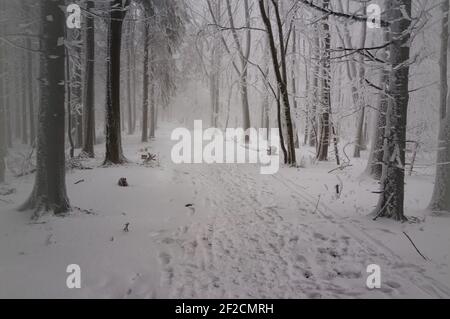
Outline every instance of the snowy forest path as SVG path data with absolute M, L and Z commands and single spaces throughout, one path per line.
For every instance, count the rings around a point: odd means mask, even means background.
M 68 170 L 67 183 L 72 205 L 80 208 L 64 218 L 49 215 L 38 223 L 30 223 L 28 214 L 18 214 L 16 208 L 32 190 L 32 176 L 19 179 L 12 185 L 17 191 L 0 204 L 0 244 L 2 273 L 9 276 L 0 276 L 0 296 L 14 294 L 21 297 L 109 298 L 321 298 L 446 298 L 450 296 L 445 250 L 432 249 L 441 241 L 439 237 L 432 237 L 430 249 L 420 239 L 433 233 L 434 226 L 428 229 L 422 224 L 407 226 L 385 220 L 372 221 L 367 215 L 371 203 L 361 203 L 367 210 L 359 210 L 354 198 L 360 194 L 352 189 L 364 187 L 369 190 L 372 185 L 358 182 L 351 176 L 328 174 L 328 167 L 313 167 L 308 170 L 282 167 L 276 175 L 260 175 L 260 166 L 249 164 L 174 164 L 171 158 L 173 124 L 159 127 L 157 140 L 142 144 L 138 135 L 125 137 L 124 151 L 130 162 L 123 166 L 101 167 L 102 157 L 85 162 L 92 170 Z M 83 289 L 69 290 L 66 286 L 66 266 L 74 263 L 81 266 Z M 378 264 L 381 268 L 381 289 L 370 290 L 366 287 L 367 265 Z M 430 261 L 423 261 L 403 234 L 403 229 L 409 233 Z M 334 192 L 336 177 L 343 178 L 345 190 L 338 201 Z M 143 166 L 141 154 L 147 152 L 157 155 L 157 163 Z M 117 182 L 122 176 L 127 178 L 130 187 L 118 187 Z M 441 224 L 443 232 L 447 225 L 440 220 L 430 221 Z M 99 146 L 96 154 L 102 154 L 103 148 Z M 43 282 L 52 282 L 43 289 Z
M 415 296 L 443 298 L 450 296 L 449 288 L 426 275 L 423 267 L 402 260 L 395 252 L 363 230 L 356 223 L 340 215 L 320 200 L 309 194 L 284 171 L 274 175 L 259 175 L 259 167 L 251 165 L 187 165 L 179 170 L 179 174 L 190 179 L 195 193 L 195 211 L 190 226 L 177 236 L 182 248 L 181 258 L 175 258 L 171 268 L 171 297 L 210 298 L 387 298 Z M 371 264 L 380 264 L 382 275 L 382 289 L 370 290 L 366 287 L 366 267 Z
M 368 254 L 380 256 L 388 262 L 391 267 L 399 269 L 411 267 L 417 269 L 416 273 L 407 271 L 398 273 L 406 280 L 410 280 L 417 288 L 430 297 L 443 298 L 448 298 L 450 295 L 450 288 L 438 280 L 427 275 L 425 269 L 414 265 L 405 263 L 402 257 L 380 240 L 375 237 L 358 224 L 358 222 L 350 218 L 342 216 L 339 212 L 319 199 L 316 211 L 325 218 L 334 221 L 336 216 L 340 221 L 338 224 L 340 228 L 352 237 Z M 287 176 L 282 177 L 274 176 L 279 182 L 284 184 L 289 190 L 307 202 L 312 205 L 316 200 L 313 195 L 309 194 L 307 190 L 298 191 L 301 186 Z

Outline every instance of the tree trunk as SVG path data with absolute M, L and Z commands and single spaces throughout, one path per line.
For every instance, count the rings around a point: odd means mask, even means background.
M 73 72 L 70 76 L 71 95 L 70 100 L 74 116 L 73 120 L 75 125 L 76 132 L 75 137 L 75 144 L 76 148 L 82 148 L 83 144 L 83 121 L 82 94 L 82 53 L 81 42 L 82 38 L 81 34 L 81 30 L 77 29 L 73 29 L 68 33 L 71 35 L 70 44 L 72 54 L 70 58 Z
M 292 56 L 291 75 L 292 95 L 293 95 L 292 99 L 292 103 L 294 112 L 294 119 L 292 120 L 294 136 L 294 147 L 299 149 L 300 145 L 299 136 L 297 126 L 297 110 L 298 106 L 297 99 L 297 83 L 296 79 L 297 59 L 297 39 L 296 28 L 294 24 L 292 32 Z
M 131 49 L 134 45 L 134 40 L 133 23 L 131 20 L 128 24 L 128 30 L 130 39 L 128 43 L 128 47 L 126 48 L 127 60 L 127 110 L 128 134 L 131 135 L 134 133 L 133 127 L 132 100 L 132 91 L 131 87 L 132 75 L 132 61 L 135 57 L 131 55 Z
M 329 112 L 331 107 L 331 91 L 330 87 L 331 65 L 330 53 L 331 45 L 331 38 L 330 29 L 328 21 L 328 16 L 325 16 L 321 24 L 323 29 L 324 43 L 324 50 L 322 60 L 322 107 L 320 121 L 320 135 L 317 159 L 320 161 L 328 161 L 328 150 L 330 143 L 330 116 Z M 329 4 L 329 0 L 323 0 L 323 8 L 328 10 Z
M 306 45 L 303 45 L 303 50 L 305 70 L 305 88 L 306 100 L 305 104 L 306 112 L 305 120 L 304 135 L 304 142 L 303 140 L 304 145 L 307 145 L 310 139 L 311 129 L 312 131 L 310 120 L 311 109 L 310 88 L 310 77 L 311 55 L 311 50 L 309 47 L 308 54 L 307 56 L 306 51 Z
M 66 56 L 65 63 L 65 99 L 67 111 L 67 132 L 69 145 L 70 149 L 69 150 L 69 154 L 70 158 L 74 158 L 75 146 L 72 133 L 74 121 L 73 120 L 73 113 L 71 99 L 71 89 L 70 66 L 69 50 L 68 46 L 65 46 L 65 52 Z M 65 34 L 67 42 L 68 40 L 68 30 L 66 27 Z
M 150 130 L 149 135 L 150 139 L 151 139 L 155 138 L 156 124 L 156 113 L 155 92 L 155 71 L 153 66 L 154 62 L 153 63 L 154 59 L 152 56 L 151 60 L 150 65 L 151 63 L 150 72 L 150 124 Z
M 442 23 L 442 37 L 440 66 L 441 76 L 440 97 L 440 124 L 438 144 L 437 164 L 434 190 L 430 205 L 431 210 L 437 214 L 450 212 L 450 113 L 448 107 L 448 56 L 449 34 L 448 24 L 449 22 L 449 0 L 443 0 L 442 5 L 443 16 Z
M 238 34 L 235 28 L 232 10 L 230 0 L 226 0 L 227 11 L 232 35 L 240 57 L 241 62 L 240 81 L 241 100 L 242 104 L 243 116 L 243 129 L 247 132 L 251 125 L 250 119 L 250 115 L 248 95 L 248 59 L 250 55 L 251 43 L 251 30 L 250 11 L 249 4 L 248 0 L 244 0 L 245 21 L 246 31 L 246 46 L 245 53 L 242 47 Z M 246 132 L 245 142 L 249 142 L 249 137 Z
M 360 108 L 356 136 L 354 152 L 354 158 L 361 158 L 361 150 L 365 150 L 367 148 L 364 144 L 364 134 L 365 112 L 366 108 L 365 101 L 365 95 L 363 91 L 365 86 L 365 72 L 364 57 L 365 56 L 361 55 L 359 63 L 359 91 L 360 91 L 358 95 L 359 107 Z M 362 23 L 361 39 L 360 48 L 364 48 L 366 43 L 367 31 L 367 23 Z M 366 13 L 366 5 L 364 2 L 363 7 L 363 15 L 367 14 Z
M 123 20 L 125 16 L 126 10 L 129 4 L 129 0 L 113 0 L 111 6 L 111 17 L 109 22 L 108 39 L 108 57 L 106 83 L 107 87 L 106 102 L 106 153 L 104 165 L 115 164 L 123 164 L 126 160 L 123 154 L 121 136 L 121 109 L 120 105 L 121 77 L 121 53 L 122 31 Z
M 267 129 L 267 138 L 269 141 L 270 117 L 270 104 L 269 87 L 270 65 L 270 46 L 269 42 L 268 37 L 265 37 L 264 46 L 264 69 L 263 80 L 267 83 L 264 83 L 263 92 L 263 97 L 261 123 L 261 128 Z M 266 6 L 266 11 L 267 15 L 270 15 L 270 7 L 268 2 Z
M 37 145 L 37 169 L 33 191 L 29 199 L 21 208 L 22 210 L 35 209 L 35 217 L 39 217 L 39 212 L 50 211 L 57 214 L 66 213 L 70 208 L 69 202 L 66 191 L 65 176 L 65 111 L 64 104 L 65 98 L 64 75 L 65 65 L 65 49 L 61 39 L 64 39 L 65 15 L 63 10 L 64 0 L 46 1 L 41 3 L 42 8 L 41 19 L 43 26 L 42 30 L 44 37 L 42 42 L 41 67 L 41 82 Z M 48 19 L 49 15 L 53 19 Z
M 31 50 L 29 50 L 27 54 L 27 69 L 28 71 L 27 86 L 28 99 L 29 121 L 30 143 L 32 146 L 35 141 L 35 136 L 36 132 L 35 128 L 34 111 L 33 86 L 34 75 L 33 74 L 33 54 Z M 32 44 L 29 38 L 27 40 L 27 49 L 31 49 Z
M 14 107 L 15 113 L 15 139 L 17 140 L 21 139 L 21 132 L 22 134 L 21 126 L 22 122 L 21 121 L 21 111 L 20 113 L 21 107 L 22 94 L 21 89 L 21 81 L 20 72 L 19 74 L 15 73 L 16 74 L 15 78 L 14 93 L 14 101 L 12 105 L 16 106 Z M 17 55 L 17 48 L 14 53 L 15 54 L 14 59 L 15 57 L 15 70 L 20 70 L 21 65 L 18 60 Z
M 210 88 L 211 110 L 211 127 L 218 127 L 219 106 L 220 94 L 220 77 L 221 59 L 221 55 L 220 38 L 213 39 L 213 45 L 211 53 L 211 60 L 210 83 Z M 217 21 L 220 25 L 222 23 L 221 14 L 221 0 L 216 1 L 215 8 L 215 16 L 217 17 Z
M 3 92 L 5 96 L 4 112 L 5 120 L 6 136 L 5 136 L 7 148 L 12 148 L 13 144 L 13 134 L 12 130 L 13 120 L 13 115 L 11 111 L 11 91 L 12 93 L 11 84 L 12 81 L 3 81 Z M 0 49 L 3 50 L 2 56 L 4 60 L 11 59 L 11 49 L 4 46 Z M 11 76 L 11 66 L 7 63 L 3 63 L 3 71 L 7 76 Z M 6 27 L 2 28 L 3 32 L 8 32 L 6 31 L 10 28 Z M 1 58 L 0 61 L 1 64 Z
M 283 112 L 287 133 L 287 144 L 285 160 L 285 164 L 296 165 L 296 159 L 294 139 L 289 97 L 288 92 L 286 57 L 285 45 L 284 40 L 282 23 L 278 5 L 278 1 L 274 0 L 272 4 L 275 10 L 277 25 L 280 50 L 281 64 L 278 60 L 278 52 L 275 43 L 274 33 L 272 27 L 269 16 L 267 14 L 263 0 L 259 0 L 259 6 L 263 21 L 267 31 L 274 72 L 276 77 L 282 103 L 283 103 Z M 281 130 L 281 120 L 279 118 L 278 122 L 280 126 L 280 132 Z M 279 110 L 278 112 L 278 118 L 281 115 Z M 283 140 L 280 135 L 280 140 L 283 141 Z
M 4 98 L 7 93 L 6 87 L 7 87 L 5 79 L 6 65 L 6 56 L 4 46 L 0 47 L 0 74 L 3 74 L 0 77 L 0 183 L 3 183 L 5 180 L 5 159 L 7 151 L 6 126 L 6 108 L 4 103 L 5 99 Z M 3 29 L 0 29 L 0 36 L 3 36 Z M 4 9 L 3 2 L 0 9 L 2 10 Z
M 22 102 L 21 107 L 22 105 L 21 111 L 22 123 L 21 128 L 22 126 L 22 132 L 21 136 L 22 138 L 22 144 L 28 144 L 28 122 L 27 113 L 28 107 L 27 100 L 28 94 L 27 77 L 28 73 L 27 71 L 26 64 L 22 64 L 20 69 L 22 73 L 21 85 L 22 93 L 21 91 L 22 97 Z M 24 61 L 25 60 L 27 59 L 27 55 L 24 53 L 20 55 L 23 57 Z
M 148 142 L 148 120 L 149 98 L 149 89 L 150 77 L 149 70 L 150 56 L 149 52 L 150 48 L 149 49 L 150 43 L 150 29 L 149 31 L 150 26 L 147 24 L 144 25 L 144 44 L 143 81 L 143 96 L 142 119 L 142 142 Z
M 409 43 L 410 39 L 411 11 L 411 1 L 407 0 L 391 0 L 388 8 L 392 43 L 390 51 L 390 63 L 391 71 L 389 85 L 389 95 L 390 97 L 386 119 L 386 127 L 384 147 L 383 168 L 381 183 L 381 192 L 378 204 L 376 210 L 377 217 L 386 217 L 401 221 L 405 221 L 404 210 L 405 156 L 407 113 L 409 98 L 409 66 L 410 48 Z
M 83 114 L 84 120 L 84 125 L 83 144 L 82 153 L 89 158 L 94 158 L 95 156 L 94 148 L 95 140 L 95 61 L 95 21 L 91 14 L 88 14 L 86 18 L 85 43 L 86 57 L 85 63 L 84 84 L 84 110 Z M 91 13 L 95 7 L 95 2 L 91 0 L 87 2 L 86 10 Z
M 366 172 L 376 180 L 380 180 L 382 176 L 383 162 L 383 149 L 385 132 L 386 122 L 386 116 L 388 105 L 388 97 L 387 92 L 389 85 L 389 69 L 385 67 L 381 70 L 380 79 L 380 87 L 384 89 L 379 94 L 378 109 L 375 116 L 374 127 L 374 134 L 370 154 Z M 384 30 L 384 39 L 385 43 L 389 42 L 390 38 L 388 30 Z M 388 49 L 386 48 L 381 58 L 384 60 L 388 60 Z
M 133 57 L 132 62 L 132 71 L 133 69 L 132 76 L 133 81 L 132 90 L 132 130 L 133 134 L 136 130 L 137 104 L 137 99 L 136 95 L 138 82 L 137 81 L 136 59 L 135 49 L 134 44 L 131 49 L 131 56 Z
M 5 180 L 5 160 L 7 151 L 6 138 L 6 125 L 5 108 L 3 102 L 3 96 L 4 92 L 3 83 L 0 83 L 0 183 L 3 183 Z M 4 57 L 0 56 L 0 60 Z
M 318 144 L 317 139 L 319 138 L 317 122 L 317 108 L 320 102 L 319 95 L 319 88 L 320 66 L 320 49 L 319 28 L 316 23 L 314 26 L 314 44 L 313 53 L 314 51 L 313 59 L 315 64 L 312 76 L 313 78 L 312 86 L 313 92 L 313 96 L 312 103 L 309 114 L 310 125 L 309 142 L 309 146 L 317 148 Z

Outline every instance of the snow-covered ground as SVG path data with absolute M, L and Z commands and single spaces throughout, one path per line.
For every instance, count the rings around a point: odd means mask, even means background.
M 406 206 L 408 216 L 415 216 L 414 222 L 402 224 L 387 220 L 373 221 L 368 215 L 377 203 L 377 184 L 363 175 L 365 160 L 351 162 L 354 166 L 328 173 L 337 166 L 330 162 L 297 169 L 284 167 L 275 175 L 261 175 L 258 166 L 247 164 L 235 165 L 173 164 L 169 153 L 173 144 L 169 139 L 172 127 L 166 123 L 158 132 L 158 138 L 145 145 L 141 144 L 138 136 L 126 136 L 124 142 L 125 152 L 130 163 L 124 166 L 100 168 L 103 147 L 97 149 L 98 160 L 83 163 L 94 170 L 74 170 L 67 173 L 68 194 L 75 211 L 67 217 L 47 216 L 36 222 L 30 220 L 31 214 L 15 210 L 26 198 L 32 190 L 33 175 L 12 180 L 8 187 L 16 189 L 15 193 L 0 197 L 0 298 L 192 298 L 450 298 L 450 218 L 429 216 L 425 211 L 432 189 L 432 177 L 419 174 L 408 178 Z M 369 290 L 366 286 L 366 267 L 371 264 L 381 265 L 382 289 Z M 82 289 L 68 289 L 66 285 L 66 266 L 77 263 L 81 267 Z M 141 165 L 140 152 L 145 147 L 159 155 L 159 164 L 152 167 Z M 125 176 L 131 187 L 117 187 L 117 180 Z M 404 232 L 411 238 L 426 260 L 419 255 Z M 336 184 L 343 186 L 341 196 L 336 195 Z M 122 231 L 129 222 L 129 232 Z

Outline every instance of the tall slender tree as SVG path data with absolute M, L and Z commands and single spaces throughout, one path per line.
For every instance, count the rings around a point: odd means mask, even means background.
M 127 29 L 129 36 L 128 42 L 128 46 L 126 50 L 127 66 L 127 122 L 128 134 L 130 135 L 134 133 L 133 120 L 133 98 L 132 85 L 134 85 L 132 82 L 132 75 L 135 71 L 133 67 L 133 61 L 135 58 L 133 50 L 135 43 L 134 35 L 135 31 L 135 24 L 131 18 L 127 25 Z
M 37 169 L 34 186 L 31 196 L 21 208 L 23 210 L 35 210 L 35 216 L 39 216 L 41 212 L 48 211 L 58 214 L 67 212 L 70 208 L 69 202 L 66 191 L 65 174 L 65 110 L 64 105 L 65 95 L 64 74 L 65 66 L 64 31 L 65 27 L 64 0 L 42 1 L 41 6 L 42 35 L 41 74 L 41 81 L 38 123 L 37 150 Z
M 248 0 L 244 0 L 245 26 L 246 30 L 245 35 L 245 47 L 243 46 L 236 29 L 235 26 L 233 14 L 231 6 L 231 0 L 226 0 L 227 11 L 231 32 L 237 49 L 241 64 L 240 69 L 237 69 L 240 79 L 240 87 L 243 117 L 243 125 L 244 131 L 247 131 L 251 126 L 248 90 L 248 73 L 249 59 L 251 51 L 251 43 L 252 39 L 251 34 L 251 29 L 250 8 Z M 245 140 L 249 142 L 249 136 L 246 135 Z
M 150 60 L 150 26 L 149 21 L 146 21 L 144 25 L 144 51 L 143 74 L 143 98 L 142 103 L 143 101 L 142 112 L 142 132 L 141 142 L 148 142 L 148 122 L 149 100 L 149 96 L 150 74 L 150 66 L 149 68 Z
M 22 96 L 21 113 L 22 122 L 21 127 L 22 127 L 22 131 L 21 135 L 23 144 L 28 144 L 28 116 L 27 118 L 28 112 L 28 101 L 27 101 L 29 97 L 27 93 L 28 88 L 27 85 L 27 79 L 28 73 L 27 68 L 27 64 L 21 64 L 21 92 Z M 23 50 L 20 55 L 24 59 L 22 60 L 27 60 L 27 53 Z
M 390 96 L 386 118 L 386 124 L 384 142 L 383 170 L 382 172 L 380 198 L 375 212 L 377 217 L 386 217 L 401 221 L 407 220 L 404 213 L 405 156 L 407 115 L 409 99 L 409 69 L 411 29 L 411 9 L 412 5 L 410 0 L 390 0 L 387 8 L 390 24 L 391 43 L 390 48 L 390 76 L 388 92 Z
M 322 83 L 321 105 L 320 124 L 320 134 L 317 158 L 320 161 L 328 161 L 328 150 L 330 143 L 330 120 L 331 98 L 331 90 L 330 86 L 331 78 L 331 36 L 329 22 L 329 16 L 325 15 L 322 19 L 321 25 L 324 39 L 322 59 L 322 73 L 321 77 Z M 324 10 L 328 10 L 330 4 L 330 0 L 322 0 L 322 7 Z
M 85 47 L 86 55 L 85 62 L 84 85 L 84 95 L 83 99 L 84 109 L 83 115 L 84 119 L 84 124 L 83 145 L 82 152 L 88 157 L 93 158 L 95 155 L 94 149 L 95 129 L 95 72 L 95 22 L 92 11 L 95 9 L 95 2 L 91 0 L 86 1 L 86 11 L 87 13 L 85 25 Z
M 5 180 L 5 160 L 7 149 L 7 144 L 6 133 L 7 135 L 6 127 L 7 117 L 6 119 L 7 112 L 6 114 L 5 97 L 4 99 L 7 90 L 6 82 L 4 81 L 6 72 L 6 57 L 5 50 L 2 45 L 0 48 L 0 183 L 3 183 Z M 2 0 L 0 3 L 0 12 L 3 12 L 4 8 L 4 4 Z M 0 30 L 0 37 L 2 37 L 4 32 L 3 26 Z
M 294 140 L 294 133 L 292 121 L 288 89 L 288 81 L 286 52 L 286 44 L 284 38 L 283 23 L 281 16 L 278 0 L 270 0 L 274 9 L 278 36 L 279 53 L 275 41 L 275 35 L 270 18 L 267 13 L 264 3 L 264 0 L 259 0 L 259 6 L 262 19 L 266 29 L 269 42 L 273 68 L 275 74 L 278 87 L 280 93 L 280 97 L 283 107 L 283 116 L 286 126 L 287 135 L 286 143 L 287 141 L 285 164 L 296 165 L 295 143 Z
M 354 153 L 354 158 L 361 158 L 361 151 L 366 149 L 364 138 L 364 128 L 366 113 L 366 98 L 364 93 L 366 68 L 364 64 L 365 60 L 364 55 L 360 55 L 359 64 L 359 78 L 358 76 L 359 83 L 358 87 L 359 91 L 358 97 L 359 107 L 360 108 L 356 134 Z M 362 23 L 361 35 L 360 48 L 364 48 L 366 44 L 367 32 L 367 23 Z M 367 4 L 363 2 L 363 15 L 366 15 L 367 9 Z
M 28 105 L 29 121 L 30 143 L 32 146 L 35 141 L 36 136 L 35 121 L 34 101 L 33 90 L 33 82 L 34 78 L 33 65 L 34 58 L 32 50 L 32 41 L 28 38 L 26 43 L 27 43 L 26 47 L 28 48 L 27 57 L 27 73 L 28 71 L 27 80 L 27 85 Z
M 319 77 L 320 79 L 320 37 L 319 39 L 320 29 L 317 22 L 313 27 L 313 47 L 312 60 L 314 61 L 314 65 L 312 75 L 312 99 L 311 108 L 309 112 L 309 118 L 311 126 L 310 130 L 309 139 L 309 146 L 318 148 L 318 141 L 319 135 L 317 122 L 317 109 L 319 104 L 320 98 Z M 318 16 L 316 14 L 312 17 L 316 18 Z
M 366 173 L 370 176 L 377 180 L 380 180 L 382 175 L 383 152 L 384 138 L 386 123 L 386 116 L 388 105 L 388 97 L 387 92 L 389 85 L 389 76 L 390 72 L 388 66 L 382 65 L 380 72 L 380 86 L 381 90 L 378 95 L 378 108 L 377 108 L 374 120 L 373 137 L 372 142 Z M 384 61 L 388 61 L 389 52 L 388 51 L 389 47 L 382 50 L 381 59 Z M 383 38 L 385 43 L 389 43 L 390 39 L 388 29 L 383 29 Z
M 108 26 L 108 34 L 107 49 L 108 53 L 106 83 L 106 152 L 104 165 L 117 164 L 123 164 L 126 160 L 123 154 L 121 131 L 121 108 L 120 103 L 121 81 L 120 77 L 121 65 L 121 54 L 122 32 L 123 22 L 131 0 L 111 0 L 110 7 L 110 16 Z
M 220 38 L 215 35 L 212 40 L 211 57 L 211 71 L 209 72 L 210 90 L 211 112 L 211 127 L 218 127 L 218 118 L 220 110 L 220 104 L 219 106 L 220 96 L 220 74 L 221 70 L 222 50 Z M 221 10 L 223 1 L 219 0 L 214 2 L 214 13 L 217 18 L 217 22 L 220 26 L 222 22 L 221 20 L 222 14 Z
M 149 124 L 150 124 L 149 136 L 151 139 L 155 138 L 156 127 L 157 123 L 157 117 L 155 89 L 155 84 L 156 80 L 155 73 L 155 57 L 152 53 L 150 56 L 150 87 L 149 91 L 150 111 L 150 120 Z
M 439 131 L 436 175 L 434 189 L 430 205 L 431 210 L 435 213 L 450 213 L 450 115 L 448 95 L 448 57 L 449 35 L 449 0 L 443 0 L 441 5 L 443 14 L 441 25 L 442 30 L 441 37 L 440 72 L 440 102 L 439 123 L 440 127 Z

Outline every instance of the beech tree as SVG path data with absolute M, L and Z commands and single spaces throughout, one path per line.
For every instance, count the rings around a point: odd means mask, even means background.
M 231 0 L 225 0 L 226 11 L 228 19 L 229 27 L 238 56 L 239 57 L 240 65 L 238 65 L 233 59 L 232 65 L 239 79 L 239 84 L 241 101 L 243 129 L 246 131 L 251 127 L 250 111 L 248 91 L 249 58 L 251 53 L 251 40 L 252 42 L 251 29 L 250 8 L 248 0 L 243 0 L 245 20 L 245 42 L 240 38 L 235 25 L 235 20 L 231 4 Z M 214 8 L 211 0 L 207 0 L 207 3 L 210 14 L 214 24 L 219 28 L 219 29 L 224 27 L 220 25 L 220 17 L 216 16 L 217 12 Z M 228 55 L 233 56 L 232 51 L 225 38 L 221 33 L 220 38 L 223 48 Z M 247 143 L 249 140 L 249 136 L 246 135 L 245 140 Z
M 259 6 L 262 19 L 266 29 L 269 43 L 273 68 L 280 93 L 283 106 L 283 114 L 286 125 L 287 135 L 287 144 L 285 162 L 286 164 L 295 165 L 296 161 L 294 133 L 291 115 L 291 111 L 289 98 L 288 87 L 287 60 L 286 59 L 286 44 L 284 38 L 283 25 L 279 8 L 279 4 L 277 0 L 270 0 L 275 13 L 277 30 L 278 30 L 278 43 L 280 47 L 279 53 L 275 41 L 275 35 L 271 20 L 267 13 L 264 2 L 264 0 L 259 0 Z
M 319 135 L 319 142 L 317 154 L 317 159 L 320 161 L 328 161 L 328 151 L 330 144 L 330 124 L 331 96 L 331 90 L 330 86 L 331 76 L 331 38 L 329 22 L 329 15 L 324 15 L 321 22 L 321 26 L 322 36 L 324 37 L 324 41 L 322 57 L 321 91 L 321 105 L 319 121 L 320 126 Z M 323 0 L 322 3 L 323 9 L 326 10 L 329 8 L 329 0 Z
M 355 143 L 354 154 L 355 158 L 361 158 L 361 151 L 366 149 L 364 138 L 364 128 L 366 112 L 366 99 L 364 89 L 365 91 L 365 83 L 366 69 L 364 64 L 365 62 L 365 55 L 360 55 L 359 63 L 358 86 L 358 92 L 357 97 L 359 112 L 359 116 L 357 126 Z M 362 23 L 361 38 L 359 46 L 361 48 L 365 48 L 366 44 L 367 32 L 367 23 Z M 363 14 L 366 15 L 367 8 L 367 4 L 365 2 L 363 5 Z
M 450 213 L 450 115 L 448 95 L 448 57 L 449 35 L 449 0 L 443 0 L 441 6 L 443 15 L 441 25 L 442 30 L 441 37 L 440 70 L 440 99 L 439 122 L 438 150 L 437 157 L 437 162 L 436 175 L 434 189 L 430 205 L 431 210 L 435 213 Z
M 390 76 L 388 89 L 388 93 L 390 97 L 386 117 L 386 124 L 383 150 L 384 154 L 383 159 L 383 166 L 381 182 L 380 198 L 375 212 L 377 217 L 386 217 L 401 221 L 406 220 L 404 213 L 405 163 L 406 136 L 407 116 L 409 97 L 409 69 L 410 47 L 411 1 L 407 0 L 393 0 L 388 3 L 388 19 L 390 23 L 390 33 L 391 37 L 390 54 Z
M 378 106 L 376 110 L 374 124 L 374 129 L 371 148 L 366 172 L 375 179 L 380 180 L 382 176 L 383 162 L 383 154 L 384 136 L 386 124 L 386 116 L 388 104 L 388 97 L 389 77 L 390 71 L 387 65 L 382 65 L 381 67 L 379 85 L 380 91 L 378 95 Z M 387 61 L 389 54 L 388 52 L 389 48 L 384 48 L 380 57 L 382 60 Z M 390 39 L 388 29 L 383 29 L 383 38 L 385 43 L 389 43 Z
M 34 210 L 36 218 L 43 212 L 48 211 L 59 214 L 69 211 L 70 206 L 66 191 L 65 176 L 65 110 L 64 106 L 65 94 L 64 75 L 65 65 L 64 32 L 65 26 L 64 0 L 42 1 L 41 6 L 42 40 L 41 47 L 42 51 L 40 62 L 41 66 L 40 97 L 38 121 L 37 150 L 36 154 L 37 168 L 34 187 L 30 197 L 21 208 L 21 210 Z
M 215 37 L 212 39 L 211 58 L 211 69 L 209 73 L 210 89 L 211 111 L 211 123 L 212 127 L 218 127 L 218 118 L 220 110 L 220 78 L 222 55 L 223 52 L 222 47 L 220 40 L 220 37 Z M 214 16 L 217 17 L 217 23 L 220 25 L 222 22 L 222 14 L 221 10 L 222 8 L 222 0 L 218 0 L 212 5 L 214 12 Z

